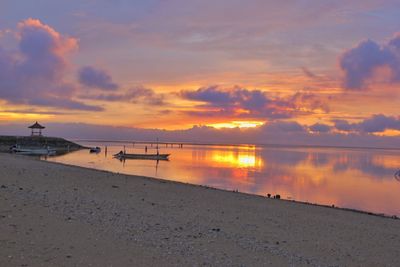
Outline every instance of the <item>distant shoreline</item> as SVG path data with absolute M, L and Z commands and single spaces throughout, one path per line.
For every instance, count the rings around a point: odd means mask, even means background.
M 124 143 L 147 144 L 158 144 L 162 145 L 169 144 L 177 145 L 181 144 L 185 145 L 202 146 L 228 146 L 239 147 L 243 146 L 248 147 L 264 147 L 287 148 L 318 148 L 339 149 L 357 149 L 380 150 L 389 150 L 400 151 L 400 148 L 373 147 L 363 146 L 341 146 L 305 145 L 278 144 L 244 144 L 215 143 L 190 142 L 164 141 L 155 141 L 121 140 L 94 139 L 70 139 L 76 142 L 111 143 Z

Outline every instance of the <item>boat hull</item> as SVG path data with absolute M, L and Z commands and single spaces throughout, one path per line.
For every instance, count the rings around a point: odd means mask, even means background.
M 151 160 L 168 160 L 170 154 L 116 154 L 115 157 L 121 159 L 134 159 Z
M 16 149 L 13 151 L 17 154 L 26 155 L 54 155 L 56 154 L 56 150 L 50 149 Z
M 90 148 L 89 152 L 92 153 L 96 153 L 96 154 L 101 152 L 101 148 L 99 147 L 92 147 L 94 148 Z

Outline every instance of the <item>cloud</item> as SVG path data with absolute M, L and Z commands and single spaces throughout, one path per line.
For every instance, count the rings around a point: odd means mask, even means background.
M 305 76 L 309 77 L 307 78 L 311 78 L 313 79 L 318 78 L 318 76 L 307 68 L 305 67 L 301 67 L 301 69 Z
M 392 83 L 400 81 L 400 34 L 397 34 L 386 43 L 382 44 L 381 45 L 371 40 L 366 40 L 361 42 L 356 46 L 343 53 L 339 60 L 340 66 L 344 73 L 344 85 L 346 89 L 355 90 L 366 89 L 368 85 L 367 84 L 369 80 L 374 79 L 374 76 L 379 68 L 387 68 L 390 72 L 387 82 L 391 82 Z
M 387 116 L 380 114 L 376 115 L 374 115 L 370 118 L 366 119 L 363 121 L 357 124 L 355 124 L 355 127 L 364 132 L 371 133 L 378 132 L 382 132 L 386 130 L 387 129 L 400 130 L 400 119 L 392 116 Z
M 350 123 L 344 120 L 335 120 L 334 123 L 335 128 L 341 131 L 349 132 L 368 133 L 374 133 L 383 132 L 386 130 L 400 130 L 400 118 L 392 116 L 386 116 L 382 114 L 376 114 L 357 123 Z
M 68 109 L 76 110 L 91 111 L 102 111 L 103 109 L 102 107 L 90 105 L 77 101 L 71 100 L 67 98 L 57 97 L 45 97 L 47 98 L 42 98 L 32 99 L 29 104 L 32 105 L 50 107 L 54 107 Z
M 308 131 L 306 126 L 294 122 L 280 121 L 275 121 L 259 127 L 238 129 L 217 129 L 212 127 L 202 126 L 195 126 L 189 129 L 183 130 L 140 129 L 139 128 L 117 127 L 108 126 L 70 123 L 47 123 L 46 126 L 47 133 L 52 136 L 58 136 L 77 139 L 94 138 L 107 140 L 155 141 L 158 137 L 160 141 L 165 141 L 231 144 L 237 143 L 248 144 L 270 144 L 293 145 L 351 146 L 370 147 L 385 147 L 389 148 L 394 147 L 400 147 L 400 136 L 380 136 L 364 133 L 350 133 L 344 134 L 332 132 L 315 134 Z M 5 125 L 0 122 L 0 130 L 1 134 L 26 134 L 26 129 L 27 125 L 23 124 L 19 125 Z
M 118 85 L 112 81 L 112 78 L 105 70 L 97 69 L 93 67 L 89 66 L 85 66 L 80 69 L 78 74 L 79 82 L 85 86 L 97 88 L 107 90 L 116 90 L 118 87 Z
M 345 120 L 341 120 L 342 119 L 338 120 L 333 120 L 334 124 L 334 128 L 335 128 L 340 131 L 343 131 L 348 132 L 352 130 L 353 128 L 351 124 L 347 121 Z
M 193 110 L 187 111 L 187 114 L 201 116 L 228 116 L 250 118 L 275 119 L 289 118 L 297 114 L 307 112 L 311 113 L 316 109 L 322 109 L 327 112 L 329 110 L 316 95 L 300 93 L 300 92 L 288 97 L 270 97 L 267 92 L 259 90 L 251 90 L 236 86 L 232 88 L 222 88 L 219 86 L 210 86 L 208 87 L 202 87 L 196 90 L 185 90 L 180 92 L 180 96 L 185 99 L 203 103 L 196 106 Z
M 293 95 L 286 98 L 287 103 L 292 103 L 292 106 L 297 109 L 302 108 L 302 109 L 306 108 L 309 112 L 315 110 L 320 110 L 328 114 L 330 110 L 328 104 L 319 96 L 315 94 L 311 93 L 298 92 Z
M 264 124 L 261 128 L 262 131 L 271 132 L 275 132 L 280 133 L 284 132 L 289 133 L 287 132 L 295 133 L 306 132 L 306 128 L 302 125 L 296 122 L 286 121 L 277 121 L 266 124 Z
M 331 126 L 325 124 L 317 123 L 312 125 L 308 128 L 313 132 L 320 133 L 326 133 L 330 132 L 331 128 Z
M 73 114 L 69 112 L 68 113 L 64 112 L 54 111 L 49 111 L 39 110 L 32 108 L 29 108 L 25 109 L 9 109 L 1 110 L 1 112 L 9 113 L 26 114 L 31 114 L 50 115 L 58 115 Z
M 274 100 L 268 97 L 265 92 L 258 90 L 249 90 L 244 88 L 236 87 L 229 89 L 220 88 L 219 86 L 212 86 L 208 87 L 203 87 L 193 91 L 181 91 L 180 96 L 185 99 L 205 103 L 196 107 L 200 109 L 187 112 L 192 115 L 205 116 L 212 116 L 231 115 L 236 117 L 271 118 L 275 119 L 282 118 L 287 118 L 291 116 L 290 112 L 288 111 L 284 101 Z
M 22 104 L 39 106 L 58 107 L 69 109 L 74 109 L 98 111 L 103 109 L 101 107 L 88 105 L 72 99 L 78 87 L 64 81 L 64 77 L 67 73 L 68 65 L 67 55 L 78 48 L 78 43 L 77 39 L 62 35 L 49 26 L 36 19 L 28 19 L 19 23 L 16 32 L 18 47 L 17 51 L 7 51 L 0 46 L 0 98 L 5 100 L 9 103 L 16 104 Z
M 153 89 L 147 88 L 140 86 L 129 89 L 125 92 L 119 93 L 108 93 L 96 94 L 90 93 L 92 94 L 81 95 L 82 98 L 95 100 L 106 101 L 116 101 L 125 102 L 138 103 L 142 103 L 150 105 L 165 105 L 165 96 L 162 94 L 157 94 Z

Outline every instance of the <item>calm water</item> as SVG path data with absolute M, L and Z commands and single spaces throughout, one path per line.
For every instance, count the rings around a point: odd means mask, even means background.
M 120 151 L 124 144 L 118 143 L 85 143 L 89 146 L 102 146 L 102 152 L 98 154 L 90 154 L 88 150 L 83 150 L 60 156 L 51 158 L 47 160 L 121 173 L 149 176 L 195 184 L 206 185 L 229 190 L 237 190 L 257 195 L 280 194 L 282 198 L 359 209 L 392 215 L 400 215 L 400 181 L 395 179 L 394 174 L 400 167 L 400 151 L 367 149 L 315 148 L 280 147 L 224 146 L 203 146 L 187 145 L 182 148 L 160 146 L 160 153 L 171 153 L 170 161 L 162 161 L 158 162 L 145 160 L 128 160 L 121 162 L 111 156 Z M 144 153 L 144 145 L 136 144 L 125 144 L 128 153 Z M 155 152 L 155 148 L 149 147 L 148 153 Z M 108 148 L 108 153 L 103 149 L 106 144 Z

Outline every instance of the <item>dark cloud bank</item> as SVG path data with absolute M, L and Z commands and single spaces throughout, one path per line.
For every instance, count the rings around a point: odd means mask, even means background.
M 199 102 L 195 110 L 186 112 L 190 115 L 203 117 L 205 116 L 210 117 L 233 116 L 237 118 L 281 119 L 295 117 L 293 116 L 306 113 L 311 114 L 318 109 L 328 112 L 329 110 L 326 104 L 315 94 L 298 92 L 291 96 L 285 97 L 272 96 L 266 92 L 257 89 L 251 90 L 237 86 L 230 88 L 225 88 L 215 85 L 216 86 L 203 87 L 196 90 L 185 90 L 180 92 L 181 97 L 188 100 Z
M 400 123 L 400 119 L 395 119 L 397 124 L 393 125 L 392 117 L 385 117 L 389 124 L 381 125 L 381 119 L 382 115 L 377 115 L 358 123 L 352 124 L 345 134 L 334 131 L 341 128 L 341 124 L 336 124 L 332 126 L 317 124 L 307 127 L 294 122 L 275 121 L 256 128 L 241 129 L 237 128 L 233 129 L 217 129 L 205 126 L 195 126 L 191 129 L 170 131 L 155 129 L 141 129 L 133 128 L 83 124 L 68 124 L 52 123 L 46 124 L 47 127 L 45 133 L 52 136 L 60 136 L 75 139 L 91 139 L 114 140 L 143 141 L 155 141 L 158 137 L 160 141 L 183 142 L 236 144 L 240 143 L 257 144 L 305 145 L 371 147 L 400 148 L 400 137 L 384 137 L 372 135 L 370 131 L 375 131 L 392 128 L 398 128 Z M 0 134 L 7 135 L 26 135 L 28 132 L 27 125 L 0 125 Z M 356 132 L 353 127 L 364 130 Z

